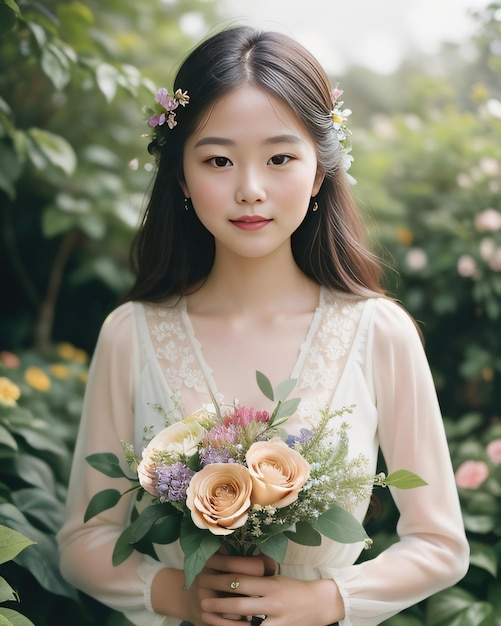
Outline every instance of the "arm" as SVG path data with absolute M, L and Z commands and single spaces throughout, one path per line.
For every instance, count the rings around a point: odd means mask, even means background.
M 375 308 L 373 330 L 369 342 L 369 379 L 374 378 L 374 391 L 378 414 L 378 432 L 381 449 L 390 472 L 399 469 L 409 469 L 428 481 L 428 486 L 410 490 L 391 490 L 400 514 L 397 530 L 400 540 L 373 560 L 345 568 L 325 570 L 321 575 L 333 577 L 340 587 L 345 603 L 346 617 L 340 626 L 374 626 L 402 610 L 455 583 L 463 577 L 468 566 L 468 550 L 447 442 L 432 377 L 420 339 L 412 321 L 402 309 L 390 301 L 378 300 Z
M 91 497 L 103 489 L 110 488 L 125 491 L 131 484 L 124 479 L 108 478 L 93 468 L 84 460 L 87 455 L 98 452 L 114 452 L 119 459 L 124 458 L 121 441 L 132 442 L 134 418 L 133 411 L 133 347 L 134 327 L 132 305 L 128 304 L 119 308 L 107 318 L 101 331 L 90 368 L 82 418 L 75 451 L 68 493 L 66 521 L 58 536 L 60 548 L 62 573 L 73 585 L 110 607 L 122 612 L 136 625 L 159 626 L 164 623 L 163 617 L 153 614 L 150 604 L 150 584 L 163 566 L 152 559 L 135 552 L 119 567 L 112 566 L 111 557 L 116 540 L 128 522 L 132 498 L 123 498 L 117 506 L 84 523 L 84 513 Z

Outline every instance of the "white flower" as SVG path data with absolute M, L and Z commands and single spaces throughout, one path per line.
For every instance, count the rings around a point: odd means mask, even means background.
M 423 269 L 427 266 L 428 262 L 428 258 L 426 253 L 423 249 L 419 248 L 411 248 L 407 254 L 406 260 L 408 267 L 412 270 L 417 271 Z
M 493 232 L 501 229 L 501 213 L 496 210 L 492 208 L 488 208 L 476 215 L 474 222 L 477 230 L 481 232 L 484 231 L 489 231 Z
M 475 274 L 476 270 L 476 263 L 474 259 L 469 255 L 464 254 L 458 259 L 457 266 L 457 270 L 460 276 L 465 277 L 471 277 Z

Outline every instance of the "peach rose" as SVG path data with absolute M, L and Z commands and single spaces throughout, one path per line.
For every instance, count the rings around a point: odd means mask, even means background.
M 501 438 L 493 440 L 488 444 L 486 449 L 488 457 L 493 463 L 497 464 L 501 464 Z
M 248 469 L 244 466 L 234 463 L 215 463 L 207 465 L 193 476 L 187 490 L 186 504 L 190 510 L 193 522 L 197 527 L 210 530 L 215 535 L 230 535 L 235 529 L 244 525 L 247 520 L 251 501 L 252 482 Z
M 253 487 L 252 496 L 252 504 L 258 504 L 263 506 L 271 505 L 277 508 L 283 508 L 296 500 L 299 492 L 309 477 L 310 469 L 308 462 L 295 450 L 291 449 L 285 442 L 278 438 L 274 438 L 268 441 L 255 442 L 249 449 L 246 455 L 246 460 L 252 480 Z
M 467 460 L 459 466 L 455 473 L 456 483 L 459 487 L 471 489 L 476 489 L 485 481 L 489 474 L 489 470 L 487 464 L 482 461 Z

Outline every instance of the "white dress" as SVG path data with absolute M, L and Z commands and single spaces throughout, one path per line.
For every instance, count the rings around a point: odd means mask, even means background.
M 349 421 L 350 455 L 365 454 L 371 471 L 375 471 L 379 446 L 383 453 L 389 470 L 410 469 L 429 483 L 425 488 L 391 491 L 400 512 L 397 530 L 400 540 L 376 558 L 354 565 L 363 545 L 324 541 L 320 547 L 306 547 L 290 542 L 280 574 L 301 579 L 334 578 L 343 596 L 346 616 L 339 626 L 375 626 L 405 608 L 457 582 L 465 573 L 468 565 L 468 551 L 452 468 L 433 382 L 422 344 L 412 320 L 398 305 L 384 298 L 366 299 L 322 288 L 319 302 L 291 375 L 299 381 L 292 395 L 302 397 L 297 413 L 288 420 L 286 428 L 295 433 L 327 404 L 336 409 L 355 404 L 354 413 L 341 419 Z M 209 402 L 208 386 L 219 401 L 223 401 L 188 316 L 185 298 L 169 305 L 128 303 L 116 309 L 105 321 L 93 356 L 69 489 L 66 521 L 59 535 L 62 572 L 70 582 L 98 600 L 122 612 L 137 626 L 178 626 L 179 620 L 154 614 L 150 600 L 151 581 L 163 565 L 182 569 L 183 555 L 177 543 L 158 548 L 161 563 L 136 552 L 119 567 L 112 567 L 111 554 L 116 540 L 126 523 L 131 504 L 123 499 L 119 505 L 84 524 L 82 519 L 89 499 L 104 488 L 127 489 L 118 479 L 107 478 L 89 466 L 83 458 L 95 452 L 112 452 L 123 459 L 122 441 L 132 442 L 140 453 L 144 440 L 165 427 L 165 422 L 181 419 L 185 406 L 201 406 Z M 356 509 L 356 516 L 362 521 L 368 502 Z

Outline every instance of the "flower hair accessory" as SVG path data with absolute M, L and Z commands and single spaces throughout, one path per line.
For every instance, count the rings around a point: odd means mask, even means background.
M 189 102 L 190 98 L 187 92 L 178 88 L 172 96 L 167 89 L 163 87 L 157 90 L 155 98 L 156 104 L 154 109 L 145 106 L 144 111 L 148 116 L 147 125 L 153 129 L 152 135 L 148 135 L 157 146 L 163 146 L 166 142 L 166 129 L 172 129 L 177 125 L 176 114 L 175 110 L 180 106 L 185 107 Z
M 351 143 L 350 138 L 352 133 L 346 124 L 348 118 L 352 112 L 350 109 L 343 109 L 344 102 L 339 100 L 339 99 L 344 92 L 336 86 L 331 92 L 333 105 L 333 108 L 330 113 L 332 124 L 338 140 L 344 151 L 343 167 L 347 171 L 350 167 L 354 159 L 350 153 L 351 151 Z

